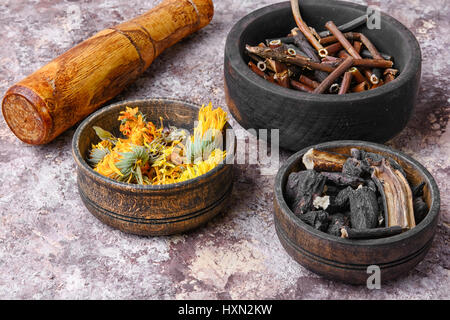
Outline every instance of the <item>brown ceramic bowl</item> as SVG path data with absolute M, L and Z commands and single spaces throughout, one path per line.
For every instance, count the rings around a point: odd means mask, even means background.
M 325 277 L 355 284 L 365 284 L 369 276 L 366 269 L 372 265 L 379 266 L 381 271 L 381 281 L 383 282 L 405 274 L 421 261 L 431 246 L 437 224 L 440 207 L 440 200 L 439 191 L 435 181 L 429 172 L 417 161 L 406 155 L 383 145 L 362 141 L 334 141 L 320 144 L 306 148 L 292 155 L 280 169 L 275 179 L 274 192 L 274 218 L 276 231 L 282 245 L 295 260 L 307 268 Z M 364 240 L 355 240 L 339 238 L 317 230 L 305 223 L 295 216 L 287 204 L 284 196 L 286 183 L 290 173 L 305 170 L 302 160 L 303 155 L 312 147 L 323 150 L 350 155 L 350 148 L 357 148 L 391 157 L 399 163 L 406 172 L 408 181 L 414 185 L 424 181 L 426 185 L 424 189 L 424 199 L 429 208 L 428 214 L 417 226 L 401 234 L 382 239 Z
M 91 213 L 104 223 L 125 232 L 142 235 L 166 235 L 184 232 L 195 228 L 203 224 L 225 209 L 232 190 L 232 166 L 225 163 L 219 165 L 207 173 L 197 178 L 180 183 L 156 186 L 144 186 L 119 182 L 105 177 L 94 171 L 86 161 L 91 145 L 100 142 L 92 127 L 98 126 L 119 136 L 117 119 L 120 111 L 124 110 L 126 106 L 137 107 L 149 120 L 159 124 L 159 117 L 163 117 L 166 123 L 180 128 L 191 129 L 198 118 L 198 110 L 200 106 L 187 102 L 171 99 L 150 99 L 144 100 L 123 102 L 102 108 L 83 121 L 76 131 L 73 139 L 72 148 L 74 158 L 77 165 L 77 181 L 79 193 L 83 202 Z

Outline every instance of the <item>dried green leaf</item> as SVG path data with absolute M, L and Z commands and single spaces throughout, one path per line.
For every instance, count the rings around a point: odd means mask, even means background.
M 117 139 L 114 135 L 107 131 L 97 126 L 93 126 L 93 128 L 95 131 L 97 135 L 101 140 L 105 140 L 110 142 L 115 145 L 117 141 Z

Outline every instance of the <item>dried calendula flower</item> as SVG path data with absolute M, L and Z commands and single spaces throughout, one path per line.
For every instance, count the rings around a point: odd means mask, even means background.
M 227 121 L 227 113 L 220 108 L 214 109 L 211 103 L 199 110 L 198 124 L 194 129 L 194 135 L 190 137 L 186 130 L 170 126 L 164 126 L 162 117 L 158 127 L 152 122 L 146 120 L 144 115 L 136 108 L 127 107 L 120 114 L 119 118 L 120 124 L 119 130 L 125 138 L 117 138 L 111 133 L 99 127 L 94 127 L 95 132 L 101 140 L 98 144 L 92 146 L 89 156 L 89 161 L 93 166 L 95 171 L 109 178 L 124 182 L 145 185 L 157 185 L 175 183 L 192 179 L 206 173 L 211 170 L 224 160 L 226 152 L 222 150 L 222 130 Z

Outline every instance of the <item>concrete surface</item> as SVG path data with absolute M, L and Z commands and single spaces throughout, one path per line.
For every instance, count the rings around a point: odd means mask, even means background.
M 423 72 L 418 107 L 407 128 L 388 144 L 411 155 L 424 164 L 437 180 L 441 193 L 441 216 L 433 246 L 423 261 L 413 270 L 402 278 L 384 285 L 381 290 L 370 290 L 326 280 L 301 267 L 286 254 L 275 235 L 272 214 L 272 187 L 274 175 L 262 176 L 257 165 L 237 165 L 234 193 L 229 211 L 203 228 L 187 235 L 155 238 L 140 237 L 121 233 L 102 224 L 85 209 L 76 190 L 76 173 L 71 151 L 72 128 L 49 145 L 36 147 L 23 144 L 10 132 L 2 118 L 0 122 L 0 299 L 31 299 L 272 299 L 450 299 L 450 267 L 450 192 L 449 175 L 450 153 L 449 106 L 450 16 L 448 0 L 387 0 L 381 2 L 355 1 L 362 4 L 376 4 L 410 28 L 418 38 L 423 51 Z M 14 83 L 97 31 L 140 14 L 159 2 L 150 0 L 85 0 L 81 1 L 45 0 L 2 0 L 0 6 L 0 97 Z M 231 26 L 242 16 L 257 8 L 276 2 L 267 0 L 215 0 L 216 11 L 211 25 L 166 51 L 139 80 L 119 96 L 114 101 L 160 96 L 178 98 L 225 107 L 222 73 L 224 40 Z M 283 151 L 281 161 L 291 155 Z M 233 119 L 232 126 L 240 128 Z

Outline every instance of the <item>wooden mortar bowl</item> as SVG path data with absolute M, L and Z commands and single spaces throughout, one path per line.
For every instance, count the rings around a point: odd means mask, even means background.
M 405 274 L 421 261 L 431 246 L 437 224 L 440 207 L 440 200 L 439 191 L 435 181 L 429 172 L 415 160 L 400 152 L 383 145 L 368 142 L 347 140 L 322 143 L 302 150 L 292 155 L 280 169 L 276 176 L 274 188 L 274 214 L 275 228 L 281 243 L 288 253 L 299 263 L 310 270 L 330 279 L 356 284 L 365 284 L 370 274 L 366 273 L 369 265 L 376 265 L 380 267 L 382 283 Z M 383 239 L 363 240 L 355 240 L 339 238 L 317 230 L 297 218 L 287 205 L 284 196 L 286 182 L 290 173 L 305 170 L 302 160 L 303 155 L 312 147 L 323 150 L 350 155 L 350 148 L 356 148 L 391 157 L 399 163 L 406 172 L 408 181 L 414 185 L 423 181 L 427 184 L 424 189 L 424 199 L 429 208 L 428 214 L 417 226 L 401 234 Z
M 355 139 L 383 143 L 396 135 L 405 127 L 415 108 L 421 73 L 421 51 L 418 43 L 413 34 L 403 25 L 395 19 L 381 12 L 381 29 L 369 30 L 364 26 L 354 30 L 365 34 L 381 52 L 391 55 L 394 59 L 394 68 L 399 69 L 400 74 L 394 81 L 369 91 L 339 95 L 307 93 L 285 88 L 269 82 L 252 72 L 247 65 L 249 58 L 245 52 L 245 44 L 255 45 L 267 39 L 286 36 L 296 26 L 289 2 L 282 2 L 259 9 L 244 17 L 235 24 L 229 33 L 226 41 L 224 59 L 224 78 L 226 98 L 229 109 L 236 120 L 246 129 L 279 129 L 279 141 L 282 148 L 297 151 L 309 145 L 334 140 Z M 367 7 L 348 2 L 329 0 L 301 0 L 300 5 L 301 13 L 305 21 L 318 31 L 325 30 L 324 24 L 331 19 L 338 25 L 367 13 Z
M 203 224 L 221 212 L 226 206 L 232 191 L 232 166 L 228 164 L 220 164 L 212 170 L 202 176 L 183 182 L 174 184 L 153 186 L 144 186 L 119 182 L 101 175 L 93 170 L 86 161 L 87 156 L 92 144 L 98 143 L 99 139 L 91 127 L 98 126 L 120 137 L 118 116 L 120 111 L 124 111 L 126 106 L 137 107 L 148 119 L 156 124 L 160 123 L 159 117 L 163 117 L 165 123 L 188 130 L 194 129 L 194 123 L 198 118 L 198 110 L 200 106 L 190 103 L 172 99 L 151 99 L 147 100 L 129 101 L 105 107 L 96 112 L 83 121 L 76 131 L 72 143 L 73 156 L 77 165 L 77 181 L 79 193 L 85 205 L 92 214 L 107 225 L 128 233 L 153 236 L 174 234 L 184 232 L 195 228 Z

